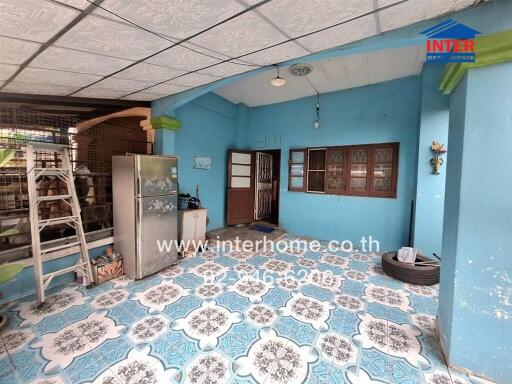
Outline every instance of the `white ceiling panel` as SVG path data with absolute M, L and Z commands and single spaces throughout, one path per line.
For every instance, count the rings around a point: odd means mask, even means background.
M 349 82 L 344 88 L 344 89 L 353 87 L 362 86 L 369 84 L 368 63 L 368 55 L 364 54 L 360 54 L 356 55 L 352 55 L 343 57 L 342 63 L 346 70 Z
M 193 87 L 196 87 L 201 85 L 206 84 L 219 80 L 221 78 L 208 75 L 204 74 L 195 72 L 196 73 L 191 73 L 177 78 L 169 82 L 169 83 L 177 85 Z
M 407 76 L 416 75 L 420 72 L 424 58 L 423 47 L 414 46 L 402 48 L 396 48 L 311 62 L 313 70 L 308 77 L 320 93 L 324 93 L 334 91 L 363 86 Z M 297 77 L 290 74 L 287 67 L 281 67 L 281 76 L 288 81 L 283 87 L 274 87 L 270 85 L 270 80 L 276 75 L 274 70 L 267 71 L 238 81 L 214 91 L 234 103 L 242 102 L 250 106 L 258 106 L 291 100 L 314 94 L 314 90 L 305 78 Z
M 0 35 L 40 42 L 46 42 L 64 27 L 75 17 L 79 14 L 79 11 L 48 1 L 34 0 L 0 0 Z
M 19 67 L 20 66 L 8 64 L 0 64 L 0 80 L 6 80 L 10 78 L 16 71 Z
M 152 93 L 140 92 L 128 96 L 122 97 L 123 100 L 127 100 L 146 101 L 152 101 L 157 99 L 162 98 L 162 95 L 154 94 Z
M 91 87 L 90 88 L 86 88 L 72 95 L 74 97 L 98 98 L 107 99 L 116 99 L 126 95 L 126 94 L 130 92 L 115 90 L 100 89 Z
M 113 77 L 127 79 L 148 81 L 151 82 L 156 82 L 165 81 L 184 74 L 186 71 L 182 70 L 166 67 L 144 63 L 140 63 L 118 73 Z
M 211 49 L 222 53 L 231 57 L 234 57 L 258 50 L 286 40 L 286 37 L 269 24 L 262 18 L 253 12 L 248 12 L 219 26 L 208 31 L 192 39 L 191 42 Z
M 191 88 L 191 87 L 184 86 L 180 86 L 173 84 L 166 83 L 162 83 L 154 86 L 145 90 L 144 93 L 149 93 L 156 94 L 160 95 L 160 97 L 164 96 L 178 93 L 182 92 Z
M 10 64 L 21 64 L 33 55 L 39 48 L 41 44 L 20 40 L 4 37 L 0 37 L 0 62 Z
M 346 23 L 300 39 L 297 41 L 310 50 L 316 52 L 346 44 L 372 36 L 378 33 L 377 26 L 374 15 L 370 15 L 365 17 Z
M 40 84 L 53 84 L 57 85 L 83 87 L 101 79 L 101 76 L 76 73 L 45 69 L 40 68 L 26 67 L 21 72 L 14 80 L 25 83 Z
M 260 65 L 268 65 L 282 62 L 290 60 L 296 58 L 304 56 L 311 53 L 304 49 L 294 42 L 289 42 L 242 57 L 242 59 Z
M 128 79 L 124 79 L 109 77 L 91 86 L 91 88 L 112 90 L 119 91 L 123 91 L 127 93 L 138 91 L 150 86 L 154 85 L 155 83 L 143 81 L 132 80 Z
M 74 72 L 85 73 L 97 75 L 108 75 L 129 65 L 134 62 L 126 60 L 103 56 L 68 49 L 53 47 L 48 48 L 36 57 L 30 64 L 32 67 L 36 67 Z
M 244 7 L 234 0 L 211 1 L 199 0 L 174 1 L 164 0 L 153 0 L 149 1 L 143 0 L 106 0 L 102 3 L 102 7 L 131 21 L 155 32 L 181 40 L 216 24 L 223 20 L 228 18 L 245 9 Z M 119 21 L 120 19 L 99 9 L 96 12 L 97 13 L 113 19 Z
M 80 9 L 82 9 L 82 10 L 88 7 L 88 6 L 92 4 L 86 0 L 52 0 L 59 3 L 72 7 Z
M 219 63 L 222 61 L 220 60 L 203 55 L 181 46 L 176 46 L 156 55 L 146 61 L 150 63 L 156 64 L 189 71 L 195 70 Z
M 316 0 L 274 0 L 257 8 L 257 9 L 290 36 L 295 37 L 308 33 L 313 32 L 351 18 L 368 12 L 374 9 L 373 4 L 373 0 L 324 0 L 320 1 Z
M 476 0 L 412 0 L 380 12 L 380 31 L 374 14 L 289 42 L 289 37 L 298 37 L 350 19 L 380 7 L 395 3 L 399 0 L 274 0 L 214 27 L 213 26 L 257 3 L 261 0 L 104 0 L 100 5 L 128 20 L 123 20 L 93 5 L 87 0 L 0 0 L 0 81 L 11 76 L 18 66 L 30 59 L 42 45 L 65 28 L 87 7 L 94 8 L 92 15 L 87 15 L 35 58 L 5 89 L 24 93 L 65 95 L 96 82 L 103 76 L 112 76 L 78 93 L 85 97 L 119 98 L 124 97 L 140 100 L 177 93 L 257 68 L 300 58 L 311 53 L 344 45 L 387 31 L 475 5 Z M 408 50 L 379 52 L 340 58 L 313 63 L 314 71 L 309 77 L 322 92 L 364 85 L 417 73 L 422 67 L 424 52 L 414 47 Z M 290 82 L 280 90 L 266 84 L 276 71 L 269 71 L 241 81 L 249 81 L 249 89 L 238 82 L 219 91 L 252 105 L 275 102 L 311 94 L 311 88 L 307 81 L 282 73 Z M 132 25 L 128 21 L 134 22 L 173 41 L 189 37 L 203 30 L 208 30 L 178 46 L 168 49 L 172 42 Z M 257 67 L 237 65 L 243 60 Z M 153 56 L 142 63 L 134 63 L 149 56 Z
M 79 87 L 72 87 L 55 85 L 45 84 L 30 84 L 18 82 L 13 81 L 5 86 L 2 90 L 2 92 L 24 93 L 27 94 L 37 94 L 59 96 L 64 96 L 76 91 Z
M 472 4 L 471 2 L 465 1 L 457 6 L 457 0 L 431 0 L 427 1 L 421 0 L 410 0 L 406 2 L 379 12 L 379 16 L 382 32 L 384 32 L 402 27 L 411 24 L 438 16 L 448 13 Z M 379 7 L 395 3 L 395 0 L 379 0 Z
M 220 78 L 224 78 L 249 71 L 256 68 L 253 66 L 237 64 L 229 62 L 225 62 L 214 66 L 197 72 L 201 74 L 206 74 L 216 76 Z
M 393 55 L 397 53 L 394 49 L 386 49 L 388 50 L 379 51 L 379 55 L 373 55 L 368 58 L 368 83 L 370 84 L 388 80 L 391 79 L 393 71 Z
M 61 47 L 78 49 L 84 51 L 122 58 L 132 60 L 140 60 L 170 45 L 168 41 L 159 38 L 149 33 L 137 28 L 121 23 L 114 22 L 100 17 L 91 16 L 87 16 L 56 41 L 55 45 Z
M 234 86 L 239 83 L 231 84 L 214 92 L 236 103 L 242 102 L 250 106 L 256 106 L 276 103 L 296 99 L 298 94 L 301 97 L 312 95 L 315 93 L 305 78 L 292 78 L 293 76 L 283 70 L 281 77 L 285 78 L 287 81 L 286 85 L 281 87 L 275 87 L 270 84 L 270 80 L 275 76 L 275 71 L 270 70 L 242 80 L 240 86 Z

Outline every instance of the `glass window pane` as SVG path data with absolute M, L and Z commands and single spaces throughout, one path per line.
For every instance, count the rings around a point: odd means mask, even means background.
M 368 159 L 368 150 L 364 149 L 360 149 L 362 150 L 353 150 L 352 153 L 352 163 L 367 163 Z
M 351 176 L 356 177 L 366 177 L 367 171 L 367 165 L 365 164 L 351 164 Z
M 331 190 L 337 190 L 342 189 L 343 185 L 343 178 L 333 177 L 329 177 L 327 181 L 327 188 Z
M 308 173 L 308 191 L 323 192 L 325 189 L 325 172 L 319 171 L 311 171 L 309 172 Z
M 234 188 L 250 188 L 250 181 L 251 181 L 250 177 L 232 177 L 231 180 L 231 187 Z
M 301 189 L 303 188 L 304 178 L 302 177 L 291 177 L 290 181 L 291 185 L 291 188 L 297 189 Z
M 334 151 L 334 150 L 329 152 L 329 156 L 328 161 L 329 164 L 343 164 L 344 157 L 343 156 L 343 152 L 342 150 Z
M 331 177 L 342 177 L 343 175 L 343 165 L 329 164 L 328 167 L 328 176 Z
M 364 191 L 366 188 L 366 178 L 351 178 L 350 187 L 352 191 Z
M 251 163 L 251 154 L 234 152 L 232 154 L 232 163 L 239 164 L 246 164 L 250 165 Z
M 298 163 L 303 164 L 304 162 L 304 152 L 302 151 L 292 151 L 291 155 L 291 159 L 292 163 Z
M 392 166 L 390 163 L 386 163 L 382 164 L 383 163 L 379 164 L 375 164 L 374 167 L 374 176 L 377 177 L 391 177 L 392 175 Z
M 375 150 L 374 155 L 374 161 L 377 162 L 392 162 L 393 158 L 393 149 L 391 148 L 379 148 Z
M 373 189 L 374 191 L 385 192 L 391 192 L 392 190 L 392 179 L 390 178 L 375 178 L 373 181 Z
M 233 164 L 232 167 L 232 175 L 235 176 L 250 176 L 251 167 L 248 165 L 243 165 Z
M 291 175 L 294 176 L 303 176 L 304 172 L 304 168 L 303 164 L 292 164 L 291 167 Z

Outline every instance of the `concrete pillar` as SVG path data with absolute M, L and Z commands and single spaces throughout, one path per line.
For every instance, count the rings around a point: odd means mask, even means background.
M 449 146 L 447 165 L 441 276 L 438 318 L 442 345 L 450 364 L 457 367 L 462 367 L 501 383 L 512 383 L 512 365 L 509 360 L 512 353 L 512 136 L 512 61 L 487 67 L 469 69 L 450 97 Z
M 438 85 L 445 66 L 437 64 L 424 64 L 421 76 L 421 103 L 420 107 L 421 113 L 418 147 L 418 162 L 416 200 L 413 243 L 415 248 L 419 248 L 424 255 L 432 257 L 432 253 L 441 254 L 443 228 L 443 220 L 446 172 L 446 162 L 441 168 L 439 175 L 433 175 L 432 170 L 431 159 L 433 155 L 431 150 L 432 140 L 447 145 L 448 141 L 449 109 L 449 97 L 439 92 Z
M 176 153 L 175 143 L 176 137 L 175 139 L 176 132 L 165 128 L 154 129 L 155 134 L 154 151 L 155 154 L 164 155 L 175 155 Z

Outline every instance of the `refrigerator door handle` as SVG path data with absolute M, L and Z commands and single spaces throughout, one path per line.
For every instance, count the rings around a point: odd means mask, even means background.
M 135 262 L 136 268 L 136 279 L 142 278 L 142 266 L 143 248 L 142 244 L 141 239 L 143 239 L 143 205 L 142 206 L 143 201 L 139 198 L 135 198 L 136 210 L 136 239 L 137 237 L 136 246 L 136 258 Z
M 142 173 L 142 171 L 140 162 L 140 158 L 139 156 L 135 156 L 136 168 L 136 189 L 135 194 L 136 192 L 136 197 L 143 197 Z

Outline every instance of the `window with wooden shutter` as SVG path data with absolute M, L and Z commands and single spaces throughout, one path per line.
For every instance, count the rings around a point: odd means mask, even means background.
M 308 158 L 307 165 L 308 163 L 307 174 L 307 192 L 325 193 L 326 164 L 326 150 L 324 147 L 319 149 L 308 149 Z
M 369 182 L 370 156 L 371 150 L 370 146 L 352 146 L 349 151 L 350 170 L 349 179 L 349 193 L 352 195 L 369 195 Z
M 306 149 L 294 149 L 289 151 L 289 174 L 288 187 L 289 191 L 304 191 L 305 187 L 305 173 Z
M 294 191 L 343 195 L 379 197 L 395 198 L 397 191 L 399 142 L 382 144 L 361 145 L 300 149 L 290 149 L 289 172 L 289 190 Z
M 371 193 L 372 196 L 388 197 L 392 197 L 396 196 L 397 165 L 398 157 L 398 143 L 372 145 L 372 168 L 373 172 L 372 176 Z
M 340 194 L 344 192 L 346 188 L 346 171 L 345 169 L 347 164 L 346 157 L 346 149 L 343 147 L 329 147 L 327 150 L 327 162 L 326 169 L 327 173 L 326 178 L 326 184 L 325 193 Z

